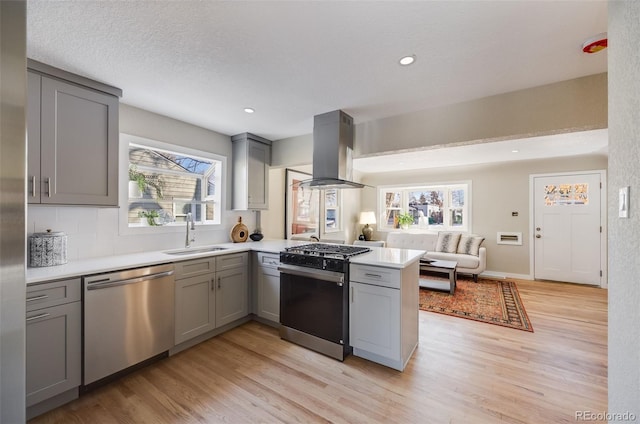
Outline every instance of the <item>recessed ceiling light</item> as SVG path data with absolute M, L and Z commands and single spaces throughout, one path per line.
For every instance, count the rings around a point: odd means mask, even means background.
M 518 153 L 520 151 L 515 149 L 510 152 L 514 153 Z
M 244 109 L 245 112 L 250 114 L 255 112 L 255 109 L 251 108 L 247 108 L 249 107 L 245 108 Z
M 415 62 L 416 58 L 416 56 L 414 55 L 408 55 L 410 56 L 406 56 L 402 57 L 399 61 L 399 64 L 403 66 L 407 66 L 412 64 Z

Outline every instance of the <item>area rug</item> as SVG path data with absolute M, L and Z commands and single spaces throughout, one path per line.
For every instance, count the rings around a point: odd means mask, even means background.
M 455 293 L 452 297 L 449 293 L 421 288 L 419 304 L 421 310 L 449 315 L 526 331 L 533 332 L 533 328 L 520 298 L 515 282 L 484 279 L 480 279 L 476 284 L 471 280 L 459 278 L 457 282 Z M 430 275 L 428 279 L 434 279 Z

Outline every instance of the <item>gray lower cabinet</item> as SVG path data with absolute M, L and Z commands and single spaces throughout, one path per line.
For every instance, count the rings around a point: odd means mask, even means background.
M 350 342 L 355 356 L 364 358 L 398 370 L 402 372 L 418 344 L 418 323 L 419 295 L 418 280 L 419 274 L 417 261 L 401 269 L 389 268 L 371 265 L 350 264 Z
M 280 318 L 280 273 L 277 268 L 280 263 L 279 259 L 279 255 L 260 252 L 256 253 L 257 263 L 256 271 L 257 295 L 257 309 L 256 314 L 260 317 L 278 323 Z
M 175 277 L 176 281 L 175 292 L 176 305 L 175 310 L 175 341 L 177 345 L 248 315 L 248 280 L 247 275 L 248 253 L 238 253 L 191 260 L 175 263 Z
M 203 334 L 215 329 L 215 278 L 215 258 L 210 257 L 175 263 L 175 345 L 179 344 L 199 335 Z
M 28 418 L 38 415 L 78 397 L 78 388 L 81 383 L 81 323 L 82 315 L 80 278 L 71 279 L 27 286 L 26 343 L 26 402 Z
M 118 112 L 119 100 L 117 96 L 79 84 L 75 81 L 61 80 L 60 75 L 74 79 L 72 75 L 43 64 L 36 66 L 30 60 L 28 76 L 27 128 L 28 134 L 28 186 L 27 195 L 29 203 L 112 206 L 118 206 Z M 60 71 L 59 75 L 53 76 L 48 75 L 42 71 Z

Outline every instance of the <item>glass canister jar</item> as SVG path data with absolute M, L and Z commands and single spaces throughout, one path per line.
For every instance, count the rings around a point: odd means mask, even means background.
M 67 263 L 67 235 L 63 232 L 55 232 L 48 228 L 46 232 L 38 233 L 34 233 L 29 236 L 29 267 L 43 267 L 59 265 Z

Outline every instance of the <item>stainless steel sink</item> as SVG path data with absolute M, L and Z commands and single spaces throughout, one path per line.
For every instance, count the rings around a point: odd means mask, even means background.
M 226 250 L 227 248 L 223 247 L 213 246 L 208 247 L 194 248 L 189 248 L 174 250 L 166 251 L 162 252 L 169 255 L 186 255 L 211 252 Z

